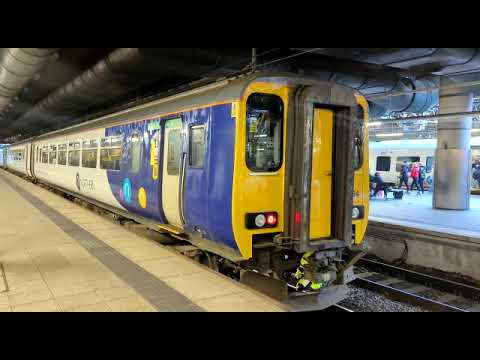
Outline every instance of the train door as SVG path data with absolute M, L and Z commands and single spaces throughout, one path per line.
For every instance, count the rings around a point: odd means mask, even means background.
M 25 155 L 24 159 L 25 163 L 25 173 L 28 177 L 29 175 L 29 149 L 27 145 L 25 147 Z
M 30 166 L 30 175 L 33 177 L 35 177 L 34 171 L 35 167 L 35 162 L 37 161 L 38 153 L 37 147 L 32 143 L 31 145 L 31 149 Z
M 290 115 L 293 120 L 288 122 L 286 147 L 293 150 L 286 159 L 286 188 L 289 188 L 285 213 L 288 222 L 284 234 L 296 240 L 293 248 L 299 252 L 313 251 L 318 249 L 344 246 L 352 243 L 352 212 L 354 180 L 354 126 L 358 105 L 354 94 L 350 89 L 339 87 L 333 91 L 328 85 L 320 84 L 314 86 L 300 87 L 293 96 L 293 100 L 290 109 L 294 109 Z
M 332 191 L 333 140 L 333 119 L 334 115 L 332 110 L 320 109 L 315 109 L 313 119 L 312 154 L 311 202 L 310 211 L 310 236 L 314 238 L 327 238 L 331 236 Z
M 182 167 L 182 122 L 180 117 L 175 119 L 167 120 L 165 124 L 164 149 L 163 154 L 162 196 L 162 205 L 164 213 L 168 223 L 178 227 L 182 227 L 182 223 L 180 215 L 180 183 Z

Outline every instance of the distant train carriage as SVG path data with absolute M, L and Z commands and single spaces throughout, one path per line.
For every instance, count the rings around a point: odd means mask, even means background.
M 358 250 L 364 238 L 368 219 L 368 148 L 365 122 L 368 110 L 366 100 L 347 87 L 289 74 L 272 75 L 259 73 L 221 82 L 202 88 L 160 99 L 72 127 L 46 134 L 11 147 L 9 166 L 20 172 L 93 202 L 98 205 L 189 241 L 208 253 L 226 260 L 222 263 L 254 269 L 296 287 L 295 273 L 303 254 L 311 257 L 304 276 L 324 289 L 336 281 L 340 284 L 350 281 L 342 254 L 348 249 Z
M 433 177 L 435 162 L 435 152 L 437 144 L 437 139 L 426 139 L 422 140 L 393 140 L 378 142 L 371 142 L 369 145 L 369 166 L 372 173 L 376 172 L 380 173 L 384 181 L 398 184 L 399 182 L 401 167 L 404 160 L 409 164 L 416 162 L 421 162 L 426 168 L 426 185 L 427 187 L 433 184 Z M 472 151 L 472 165 L 477 161 L 480 162 L 480 137 L 472 137 L 471 141 Z

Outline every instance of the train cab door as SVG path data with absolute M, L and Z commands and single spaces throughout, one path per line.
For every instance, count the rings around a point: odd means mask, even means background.
M 180 215 L 180 190 L 182 166 L 182 156 L 183 152 L 182 141 L 182 123 L 181 118 L 177 118 L 165 121 L 165 129 L 163 155 L 162 188 L 162 205 L 165 216 L 169 224 L 182 228 L 182 223 Z
M 331 227 L 332 223 L 332 181 L 333 159 L 333 121 L 334 115 L 332 110 L 315 108 L 313 118 L 312 151 L 312 165 L 311 190 L 310 221 L 310 236 L 313 238 L 329 238 L 332 233 Z

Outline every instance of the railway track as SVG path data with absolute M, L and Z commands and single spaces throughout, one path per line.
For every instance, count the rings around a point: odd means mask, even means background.
M 480 289 L 472 286 L 394 266 L 376 261 L 367 259 L 363 259 L 358 262 L 355 270 L 356 274 L 356 278 L 352 284 L 359 287 L 380 293 L 384 296 L 392 300 L 409 304 L 423 308 L 430 311 L 441 312 L 480 312 Z

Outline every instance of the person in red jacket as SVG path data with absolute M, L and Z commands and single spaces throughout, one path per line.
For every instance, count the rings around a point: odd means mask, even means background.
M 410 191 L 413 191 L 413 186 L 415 185 L 417 191 L 420 191 L 420 187 L 418 182 L 419 178 L 419 167 L 417 163 L 414 163 L 411 170 L 411 176 L 413 181 L 412 182 L 411 186 Z

